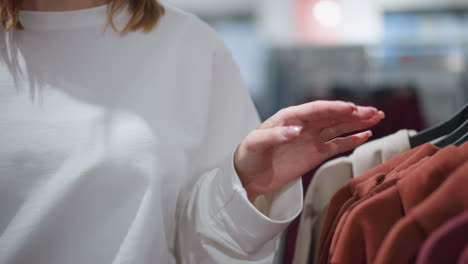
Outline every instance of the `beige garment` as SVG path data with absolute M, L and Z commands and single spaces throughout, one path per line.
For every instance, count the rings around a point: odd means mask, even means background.
M 302 213 L 297 236 L 293 264 L 315 263 L 314 259 L 318 248 L 318 244 L 320 237 L 320 231 L 327 207 L 330 200 L 334 193 L 351 179 L 360 175 L 372 168 L 390 159 L 394 156 L 410 149 L 409 136 L 417 132 L 405 129 L 390 135 L 367 143 L 359 147 L 349 156 L 337 158 L 327 162 L 322 165 L 313 176 L 310 186 L 308 187 L 304 201 L 304 208 Z

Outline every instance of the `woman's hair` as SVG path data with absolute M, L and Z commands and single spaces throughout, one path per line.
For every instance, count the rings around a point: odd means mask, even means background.
M 107 8 L 107 19 L 108 25 L 112 27 L 114 30 L 124 34 L 130 31 L 142 30 L 145 32 L 151 31 L 156 25 L 160 18 L 165 12 L 164 7 L 156 0 L 108 0 L 110 1 Z M 6 31 L 13 30 L 22 30 L 23 27 L 19 19 L 19 10 L 21 0 L 0 0 L 0 23 Z M 128 22 L 124 28 L 120 30 L 117 29 L 113 21 L 114 15 L 127 6 L 131 16 Z

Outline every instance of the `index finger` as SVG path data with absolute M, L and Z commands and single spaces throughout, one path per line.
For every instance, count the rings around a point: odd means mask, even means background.
M 377 114 L 378 110 L 373 107 L 369 107 L 357 106 L 352 103 L 348 102 L 338 101 L 316 101 L 304 104 L 292 107 L 289 114 L 288 112 L 284 118 L 296 118 L 305 121 L 317 121 L 325 119 L 352 120 L 367 119 Z

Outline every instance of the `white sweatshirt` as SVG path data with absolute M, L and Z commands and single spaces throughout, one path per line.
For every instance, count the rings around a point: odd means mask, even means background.
M 273 195 L 267 208 L 254 207 L 248 200 L 232 164 L 234 149 L 246 135 L 259 124 L 255 109 L 243 84 L 238 70 L 221 40 L 210 28 L 193 16 L 169 7 L 155 30 L 148 34 L 137 32 L 121 37 L 110 29 L 104 30 L 106 6 L 70 12 L 20 12 L 20 20 L 27 30 L 0 34 L 0 264 L 85 264 L 126 263 L 131 264 L 164 263 L 271 263 L 281 231 L 297 216 L 302 208 L 302 191 L 299 180 Z M 128 21 L 128 14 L 122 11 L 115 19 L 119 28 Z

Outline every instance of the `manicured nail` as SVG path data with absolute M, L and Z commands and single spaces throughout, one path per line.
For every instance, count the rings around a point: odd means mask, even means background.
M 302 129 L 302 126 L 289 126 L 284 130 L 283 135 L 286 139 L 290 139 L 298 136 L 300 133 Z
M 378 114 L 382 120 L 383 119 L 385 118 L 385 113 L 382 111 L 378 111 Z
M 302 129 L 302 126 L 289 126 L 288 131 L 290 134 L 295 135 L 299 135 Z
M 373 135 L 372 131 L 367 131 L 366 135 L 367 137 L 371 137 Z
M 351 107 L 356 108 L 357 107 L 356 104 L 355 104 L 352 102 L 348 102 L 348 105 L 353 106 Z

